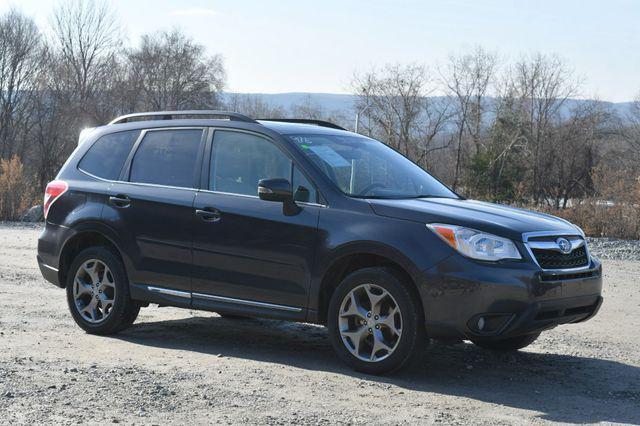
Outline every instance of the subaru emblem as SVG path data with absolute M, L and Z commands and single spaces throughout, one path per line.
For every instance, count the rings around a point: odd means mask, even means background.
M 568 239 L 564 238 L 557 238 L 556 243 L 563 254 L 569 254 L 572 250 L 572 245 L 570 241 Z

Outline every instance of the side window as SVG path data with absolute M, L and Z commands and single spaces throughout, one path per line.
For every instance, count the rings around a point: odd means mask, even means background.
M 317 203 L 317 194 L 315 188 L 302 172 L 294 164 L 293 173 L 292 185 L 294 193 L 294 200 L 302 202 L 310 202 Z
M 97 177 L 110 180 L 117 180 L 124 164 L 133 146 L 139 135 L 139 130 L 114 133 L 102 136 L 92 145 L 78 164 L 78 168 Z
M 170 130 L 155 130 L 147 132 L 135 154 L 131 165 L 130 182 L 147 183 L 170 186 L 192 188 L 195 184 L 199 171 L 197 167 L 197 160 L 201 145 L 202 135 L 202 129 L 174 129 Z
M 214 191 L 257 196 L 258 180 L 265 178 L 280 178 L 291 179 L 291 160 L 270 141 L 261 137 L 245 133 L 230 131 L 223 131 L 217 130 L 214 135 L 212 162 L 210 172 L 209 188 Z

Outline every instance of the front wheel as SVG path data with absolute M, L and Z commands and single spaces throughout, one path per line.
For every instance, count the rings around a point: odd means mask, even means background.
M 540 335 L 540 333 L 534 333 L 510 338 L 495 340 L 474 340 L 473 343 L 478 346 L 488 350 L 504 352 L 515 351 L 526 347 L 533 343 Z
M 131 299 L 129 293 L 129 285 L 124 266 L 118 256 L 106 247 L 91 247 L 80 252 L 73 261 L 67 274 L 67 300 L 70 311 L 77 324 L 88 333 L 97 334 L 109 334 L 116 333 L 130 326 L 135 321 L 141 307 Z
M 327 324 L 332 345 L 338 356 L 355 370 L 370 374 L 383 374 L 405 367 L 413 357 L 421 354 L 425 339 L 424 320 L 419 303 L 410 290 L 409 284 L 400 279 L 392 269 L 378 267 L 360 269 L 347 276 L 336 289 L 330 301 Z

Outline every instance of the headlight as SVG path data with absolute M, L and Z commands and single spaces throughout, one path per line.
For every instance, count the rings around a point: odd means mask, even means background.
M 448 244 L 462 254 L 470 258 L 487 261 L 496 261 L 504 259 L 520 259 L 522 258 L 515 244 L 510 240 L 490 234 L 475 230 L 459 226 L 443 224 L 427 224 L 427 227 Z

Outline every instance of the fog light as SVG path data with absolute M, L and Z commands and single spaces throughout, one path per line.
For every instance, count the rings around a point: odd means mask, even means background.
M 467 325 L 471 331 L 477 334 L 485 335 L 498 334 L 508 326 L 515 316 L 514 314 L 504 313 L 483 313 L 474 316 L 468 320 Z
M 483 330 L 485 326 L 485 321 L 484 317 L 481 316 L 478 321 L 477 326 L 477 327 L 479 331 L 483 331 Z

